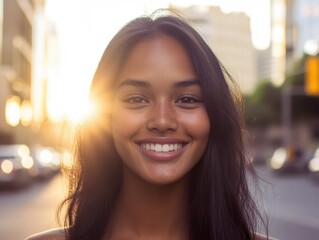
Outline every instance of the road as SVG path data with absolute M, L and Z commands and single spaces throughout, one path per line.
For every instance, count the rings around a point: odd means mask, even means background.
M 264 202 L 263 206 L 269 217 L 270 235 L 282 240 L 317 240 L 319 235 L 319 183 L 315 183 L 307 174 L 281 175 L 274 175 L 265 167 L 258 167 L 257 169 L 262 178 L 269 182 L 261 184 L 261 193 L 260 197 Z M 62 198 L 67 187 L 59 174 L 49 181 L 37 183 L 27 188 L 13 191 L 4 190 L 0 190 L 0 240 L 22 240 L 30 234 L 54 227 L 58 226 L 55 220 L 55 210 L 59 202 Z
M 283 240 L 319 240 L 319 182 L 314 181 L 309 174 L 304 173 L 276 174 L 272 172 L 265 166 L 257 167 L 259 174 L 265 181 L 261 186 L 262 192 L 261 194 L 264 208 L 267 213 L 269 220 L 270 236 Z
M 53 228 L 58 226 L 55 215 L 55 210 L 62 199 L 66 190 L 66 184 L 64 184 L 60 175 L 57 175 L 47 181 L 38 182 L 26 188 L 13 190 L 3 189 L 0 190 L 0 240 L 23 240 L 28 236 L 36 232 L 43 231 L 49 228 Z

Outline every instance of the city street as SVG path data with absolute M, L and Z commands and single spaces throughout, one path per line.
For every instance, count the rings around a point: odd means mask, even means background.
M 242 158 L 247 157 L 247 164 L 255 164 L 260 182 L 247 174 L 246 192 L 250 193 L 258 208 L 257 219 L 247 219 L 255 227 L 252 231 L 280 240 L 319 240 L 319 23 L 319 0 L 271 0 L 201 1 L 197 0 L 141 1 L 13 0 L 0 0 L 0 240 L 24 240 L 29 236 L 49 229 L 62 227 L 65 221 L 62 214 L 58 220 L 57 210 L 68 192 L 68 185 L 61 169 L 81 165 L 92 179 L 85 177 L 81 184 L 99 194 L 91 198 L 95 206 L 98 197 L 108 197 L 109 193 L 101 193 L 94 179 L 108 179 L 118 159 L 135 168 L 130 171 L 139 174 L 155 184 L 170 184 L 186 174 L 200 156 L 216 158 L 224 161 L 217 170 L 219 177 L 208 169 L 212 176 L 193 174 L 203 185 L 198 187 L 200 194 L 195 211 L 180 210 L 189 200 L 183 195 L 181 184 L 172 193 L 162 191 L 167 203 L 156 198 L 159 191 L 143 192 L 150 187 L 137 181 L 130 175 L 125 179 L 134 189 L 133 194 L 123 195 L 128 204 L 119 205 L 118 223 L 121 232 L 107 231 L 112 236 L 130 234 L 121 223 L 123 209 L 126 221 L 135 223 L 134 227 L 144 236 L 184 236 L 183 227 L 185 223 L 198 221 L 200 236 L 209 231 L 216 238 L 236 238 L 245 227 L 241 220 L 250 215 L 244 203 L 233 201 L 237 197 L 246 200 L 243 192 L 231 197 L 232 189 L 242 189 L 243 169 Z M 215 226 L 209 226 L 204 215 L 216 213 Z M 212 195 L 207 188 L 214 192 L 216 199 L 200 202 L 207 195 Z M 100 183 L 100 187 L 113 187 L 118 181 Z M 88 212 L 94 212 L 88 203 L 80 208 Z M 234 221 L 238 221 L 238 228 L 231 232 Z M 102 215 L 109 207 L 106 201 L 102 210 Z M 182 196 L 186 203 L 174 199 Z M 297 171 L 283 174 L 275 171 Z M 179 160 L 187 155 L 187 162 Z M 215 191 L 217 184 L 223 191 Z M 93 224 L 98 222 L 92 214 Z M 161 214 L 155 216 L 151 210 Z
M 61 200 L 66 189 L 66 185 L 62 183 L 62 179 L 60 175 L 58 175 L 53 178 L 42 182 L 38 182 L 33 185 L 23 189 L 11 190 L 0 190 L 0 240 L 23 240 L 28 236 L 36 232 L 43 231 L 49 228 L 53 228 L 58 226 L 56 222 L 55 210 Z
M 264 206 L 269 215 L 270 235 L 282 240 L 313 240 L 318 239 L 319 233 L 319 183 L 315 183 L 308 174 L 279 175 L 271 173 L 265 166 L 256 168 L 262 177 L 269 182 L 261 185 L 263 190 Z M 64 184 L 60 174 L 48 181 L 37 183 L 27 188 L 18 190 L 0 190 L 0 240 L 22 240 L 27 236 L 33 233 L 57 226 L 55 219 L 55 210 L 66 189 L 66 185 Z
M 270 236 L 283 240 L 317 240 L 319 235 L 319 182 L 315 182 L 308 173 L 275 174 L 267 169 L 265 165 L 257 168 L 260 175 L 267 183 L 262 183 L 262 188 L 264 205 L 269 217 Z

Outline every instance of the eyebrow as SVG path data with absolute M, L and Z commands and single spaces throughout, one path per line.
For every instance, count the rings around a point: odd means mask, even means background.
M 137 87 L 150 88 L 150 84 L 147 82 L 141 80 L 131 79 L 127 79 L 123 80 L 120 84 L 118 84 L 117 88 L 120 88 L 124 86 L 132 86 Z
M 176 88 L 180 88 L 192 86 L 197 85 L 199 86 L 200 85 L 198 80 L 196 79 L 189 79 L 181 81 L 175 83 L 174 86 Z
M 125 86 L 130 86 L 146 88 L 150 88 L 151 86 L 152 85 L 148 82 L 142 80 L 132 79 L 125 79 L 119 84 L 118 84 L 117 88 L 121 88 Z M 182 88 L 197 85 L 199 86 L 200 85 L 198 80 L 196 79 L 188 79 L 180 81 L 174 83 L 173 87 L 176 88 Z

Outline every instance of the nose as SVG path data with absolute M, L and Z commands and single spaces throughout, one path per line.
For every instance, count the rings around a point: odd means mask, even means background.
M 172 132 L 176 130 L 178 126 L 176 119 L 176 114 L 174 108 L 171 104 L 163 102 L 154 105 L 150 114 L 149 121 L 148 119 L 147 127 L 149 131 L 161 133 L 168 132 Z

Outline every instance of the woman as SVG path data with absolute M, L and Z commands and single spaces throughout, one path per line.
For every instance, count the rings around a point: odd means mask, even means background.
M 79 128 L 76 162 L 70 177 L 71 193 L 65 202 L 68 206 L 65 226 L 65 230 L 54 230 L 29 238 L 33 240 L 40 239 L 63 239 L 74 240 L 97 239 L 230 239 L 268 239 L 256 234 L 258 212 L 248 189 L 246 170 L 251 169 L 245 154 L 243 139 L 243 121 L 240 114 L 238 100 L 232 80 L 209 47 L 196 31 L 180 18 L 171 16 L 141 17 L 130 22 L 116 34 L 107 47 L 98 66 L 91 87 L 91 95 L 97 107 L 95 115 Z

